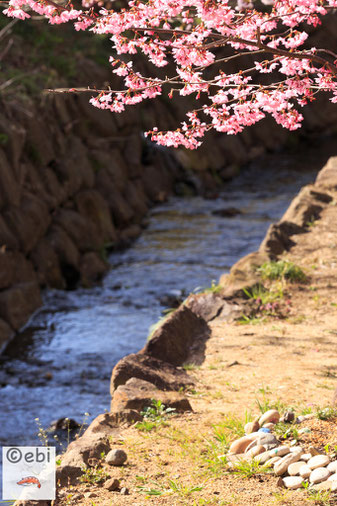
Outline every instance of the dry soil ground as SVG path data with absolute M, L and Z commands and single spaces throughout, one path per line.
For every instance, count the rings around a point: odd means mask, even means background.
M 332 416 L 326 420 L 321 420 L 316 416 L 317 409 L 330 405 L 337 382 L 337 362 L 336 357 L 337 326 L 337 192 L 335 199 L 323 212 L 320 220 L 311 224 L 307 233 L 295 237 L 296 245 L 284 257 L 300 266 L 309 277 L 305 284 L 283 284 L 284 299 L 291 299 L 290 313 L 284 318 L 264 316 L 243 323 L 216 320 L 211 323 L 212 335 L 207 343 L 206 358 L 201 367 L 187 366 L 197 385 L 188 393 L 194 412 L 159 420 L 151 430 L 142 430 L 134 426 L 121 428 L 120 437 L 113 442 L 128 453 L 127 466 L 102 469 L 120 480 L 120 487 L 127 487 L 130 495 L 122 495 L 119 491 L 107 492 L 101 484 L 86 483 L 63 491 L 57 505 L 73 504 L 106 506 L 111 505 L 148 505 L 272 505 L 337 504 L 337 495 L 323 492 L 312 495 L 307 490 L 289 491 L 277 487 L 277 478 L 271 474 L 258 472 L 249 478 L 229 471 L 225 461 L 217 457 L 226 453 L 229 442 L 241 435 L 245 417 L 257 415 L 263 409 L 276 405 L 281 411 L 291 407 L 298 414 L 310 412 L 316 414 L 313 418 L 296 426 L 292 436 L 299 437 L 302 445 L 314 444 L 321 449 L 328 444 L 327 450 L 332 453 L 337 442 L 337 417 Z M 302 434 L 295 432 L 303 428 L 311 430 Z

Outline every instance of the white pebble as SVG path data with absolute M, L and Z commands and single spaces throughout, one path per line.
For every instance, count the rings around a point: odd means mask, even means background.
M 330 462 L 328 466 L 327 467 L 327 468 L 330 472 L 335 473 L 337 472 L 337 461 L 332 461 L 334 462 Z
M 301 466 L 299 473 L 302 478 L 308 478 L 310 475 L 312 471 L 307 464 L 305 464 Z
M 321 482 L 327 480 L 330 475 L 330 473 L 326 467 L 318 467 L 311 472 L 309 479 L 310 483 L 316 484 Z
M 330 462 L 330 458 L 326 455 L 315 455 L 307 462 L 308 466 L 313 470 L 317 468 L 323 467 L 327 466 Z
M 294 490 L 299 488 L 302 487 L 303 482 L 303 478 L 298 476 L 288 476 L 283 479 L 283 484 L 284 482 L 285 487 L 291 490 Z

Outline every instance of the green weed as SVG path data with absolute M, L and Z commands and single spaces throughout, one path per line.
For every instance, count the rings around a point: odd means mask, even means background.
M 83 473 L 80 477 L 80 482 L 84 483 L 95 484 L 100 483 L 104 481 L 108 478 L 108 474 L 103 470 L 105 469 L 100 468 L 97 466 L 94 467 L 84 468 L 83 467 L 82 472 Z
M 285 260 L 280 260 L 278 261 L 273 261 L 267 262 L 261 265 L 257 270 L 261 275 L 263 279 L 276 280 L 287 280 L 291 282 L 305 282 L 307 279 L 307 277 L 300 267 L 296 265 L 292 262 Z
M 175 408 L 166 407 L 160 400 L 153 399 L 151 406 L 145 408 L 141 413 L 143 417 L 143 421 L 137 423 L 135 427 L 139 430 L 149 432 L 160 425 L 164 423 L 169 417 L 174 416 L 176 412 Z
M 328 420 L 337 417 L 337 409 L 330 406 L 329 407 L 319 408 L 317 408 L 316 413 L 317 418 L 320 420 Z
M 233 473 L 239 475 L 244 478 L 250 478 L 257 475 L 264 473 L 271 473 L 272 471 L 269 466 L 262 465 L 261 466 L 257 460 L 245 461 L 247 460 L 240 460 L 234 464 Z

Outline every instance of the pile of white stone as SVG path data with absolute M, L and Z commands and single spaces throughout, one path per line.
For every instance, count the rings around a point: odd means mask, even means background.
M 276 424 L 281 421 L 286 422 L 301 422 L 310 416 L 305 416 L 295 420 L 295 414 L 290 411 L 285 413 L 282 418 L 277 410 L 269 410 L 260 417 L 245 425 L 245 435 L 231 444 L 227 457 L 230 467 L 235 468 L 237 463 L 242 460 L 255 461 L 264 466 L 272 467 L 276 475 L 280 477 L 278 484 L 292 490 L 305 486 L 318 490 L 337 490 L 337 460 L 331 461 L 329 456 L 320 452 L 315 447 L 310 447 L 306 450 L 296 444 L 295 446 L 286 446 L 281 444 L 272 431 Z

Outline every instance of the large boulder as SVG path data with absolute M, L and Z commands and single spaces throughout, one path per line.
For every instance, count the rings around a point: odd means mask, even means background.
M 318 174 L 315 186 L 318 186 L 324 189 L 332 190 L 337 189 L 337 157 L 331 157 L 326 164 Z
M 210 330 L 206 322 L 195 314 L 186 306 L 182 305 L 164 321 L 164 323 L 156 330 L 151 338 L 141 352 L 176 366 L 184 364 L 188 359 L 190 354 L 209 337 Z
M 136 378 L 130 378 L 125 385 L 121 385 L 114 391 L 111 403 L 111 412 L 121 412 L 127 409 L 141 411 L 152 405 L 153 400 L 161 401 L 166 407 L 174 408 L 177 412 L 192 411 L 192 409 L 188 399 L 178 392 L 168 391 L 165 392 L 156 388 L 152 383 Z
M 111 396 L 120 385 L 124 384 L 132 377 L 147 381 L 151 383 L 161 390 L 178 390 L 194 384 L 194 382 L 191 378 L 184 370 L 178 369 L 167 362 L 142 353 L 130 354 L 119 361 L 113 370 L 111 381 Z
M 17 330 L 25 324 L 33 312 L 42 305 L 42 301 L 39 287 L 37 283 L 32 282 L 30 283 L 24 283 L 16 285 L 4 291 L 0 292 L 0 317 L 4 319 L 12 327 Z
M 317 191 L 313 185 L 308 185 L 301 189 L 299 193 L 292 201 L 290 205 L 280 221 L 281 222 L 290 222 L 300 227 L 306 227 L 311 222 L 317 219 L 325 205 L 332 201 L 332 196 L 321 191 Z

